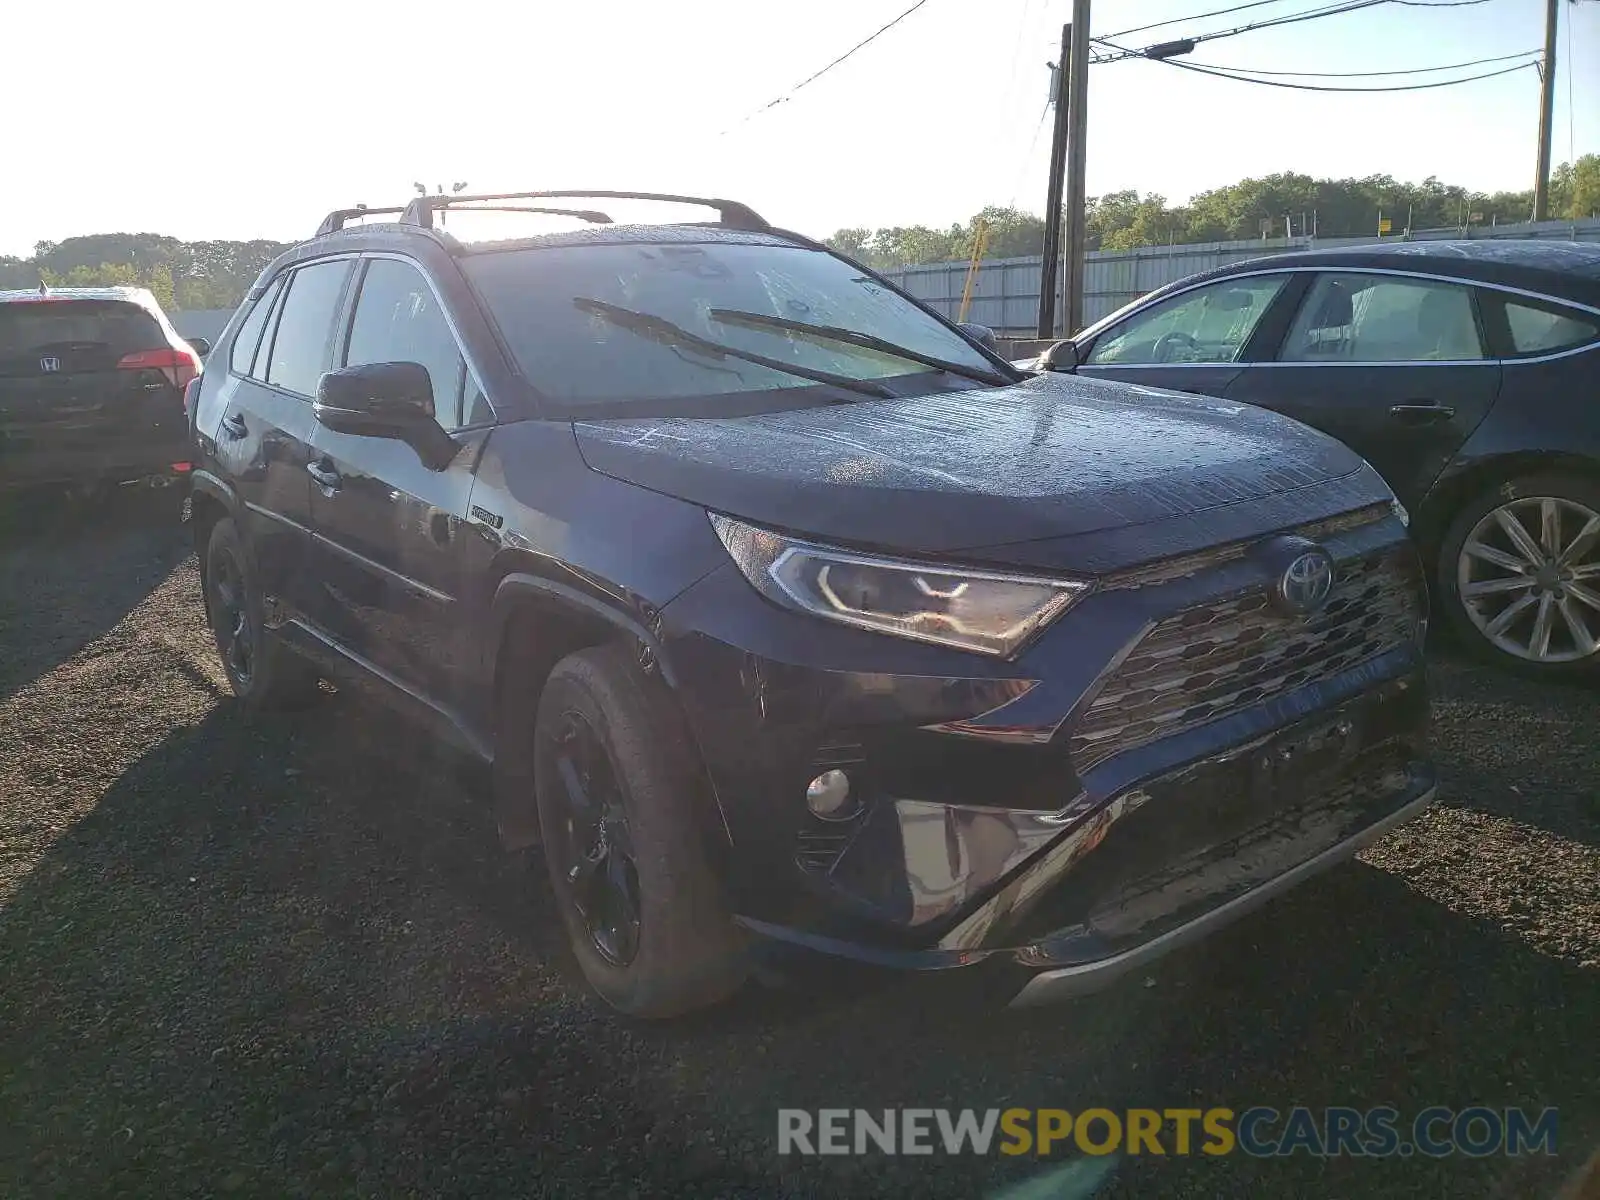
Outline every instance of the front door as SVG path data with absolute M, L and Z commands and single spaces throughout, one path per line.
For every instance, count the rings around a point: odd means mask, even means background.
M 365 262 L 339 366 L 410 360 L 426 366 L 432 383 L 436 417 L 462 448 L 445 470 L 430 470 L 410 445 L 394 439 L 341 433 L 317 426 L 311 446 L 315 620 L 342 645 L 397 684 L 437 706 L 454 707 L 453 683 L 463 650 L 460 610 L 463 538 L 476 536 L 465 522 L 477 453 L 487 432 L 486 412 L 436 295 L 416 265 L 399 259 L 375 258 Z M 464 413 L 463 395 L 471 398 Z
M 1473 288 L 1429 278 L 1381 273 L 1329 272 L 1316 275 L 1273 361 L 1248 364 L 1226 388 L 1226 398 L 1273 409 L 1335 436 L 1369 460 L 1407 506 L 1418 505 L 1434 480 L 1487 413 L 1500 389 L 1501 367 L 1486 351 Z

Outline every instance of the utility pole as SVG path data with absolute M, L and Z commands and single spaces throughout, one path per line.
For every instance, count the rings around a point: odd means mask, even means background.
M 1055 66 L 1054 120 L 1044 222 L 1041 281 L 1036 334 L 1041 340 L 1054 337 L 1057 270 L 1060 260 L 1062 195 L 1066 153 L 1069 61 L 1072 55 L 1073 25 L 1063 25 L 1060 55 Z M 1087 45 L 1087 26 L 1083 40 Z
M 1557 26 L 1560 0 L 1547 0 L 1545 41 L 1541 70 L 1540 112 L 1536 177 L 1534 195 L 1533 221 L 1544 221 L 1548 219 L 1548 201 L 1556 64 Z
M 1073 0 L 1072 23 L 1080 35 L 1072 42 L 1068 78 L 1068 136 L 1065 190 L 1066 218 L 1066 258 L 1064 335 L 1071 337 L 1083 324 L 1084 281 L 1086 265 L 1086 209 L 1085 176 L 1087 115 L 1086 106 L 1090 40 L 1090 0 Z

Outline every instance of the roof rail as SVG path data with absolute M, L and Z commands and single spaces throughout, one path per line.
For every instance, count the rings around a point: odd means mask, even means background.
M 335 210 L 329 213 L 320 224 L 314 236 L 321 236 L 341 230 L 347 220 L 360 216 L 378 214 L 403 214 L 406 210 L 405 206 L 370 208 L 362 203 L 353 207 Z
M 407 205 L 401 218 L 402 223 L 433 228 L 433 211 L 465 204 L 470 205 L 488 201 L 573 198 L 626 199 L 697 205 L 716 209 L 721 224 L 730 228 L 766 233 L 772 226 L 746 204 L 732 200 L 659 193 L 606 190 L 547 190 L 507 193 L 468 195 L 434 195 L 418 196 Z M 604 213 L 533 209 L 527 211 L 558 211 L 590 220 L 600 216 L 608 224 L 611 219 Z

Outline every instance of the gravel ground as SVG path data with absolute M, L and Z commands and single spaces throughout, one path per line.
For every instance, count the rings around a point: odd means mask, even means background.
M 38 532 L 0 555 L 0 1197 L 707 1195 L 983 1195 L 1041 1171 L 1036 1160 L 779 1159 L 778 1106 L 1290 1106 L 1560 1105 L 1559 1159 L 1122 1159 L 1106 1194 L 1118 1196 L 1547 1196 L 1600 1130 L 1600 693 L 1538 687 L 1447 660 L 1434 671 L 1445 802 L 1363 856 L 1112 993 L 1023 1014 L 920 981 L 830 999 L 755 991 L 714 1014 L 665 1027 L 633 1026 L 600 1010 L 577 981 L 540 879 L 496 849 L 479 778 L 382 713 L 335 694 L 299 715 L 247 725 L 226 694 L 199 611 L 197 571 L 176 529 L 125 511 L 116 520 Z

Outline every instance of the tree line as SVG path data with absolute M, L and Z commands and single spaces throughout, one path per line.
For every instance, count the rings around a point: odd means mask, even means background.
M 188 242 L 172 237 L 148 233 L 118 233 L 71 237 L 58 242 L 38 242 L 31 257 L 0 256 L 0 289 L 34 289 L 40 286 L 142 286 L 150 289 L 167 312 L 189 309 L 230 309 L 237 306 L 260 273 L 288 245 L 268 240 Z
M 1475 227 L 1528 221 L 1533 209 L 1532 191 L 1479 193 L 1429 177 L 1420 183 L 1403 183 L 1387 175 L 1342 179 L 1319 179 L 1287 171 L 1200 193 L 1184 205 L 1170 205 L 1162 195 L 1125 190 L 1088 199 L 1086 222 L 1088 249 L 1123 250 L 1141 246 L 1284 237 L 1290 227 L 1295 236 L 1313 232 L 1322 238 L 1376 235 L 1380 217 L 1390 221 L 1392 231 Z M 840 229 L 826 239 L 829 245 L 878 268 L 971 258 L 980 223 L 987 225 L 985 258 L 1021 257 L 1040 253 L 1044 232 L 1044 218 L 1017 208 L 988 207 L 964 223 L 941 229 L 919 226 Z M 1548 207 L 1552 219 L 1581 219 L 1600 214 L 1600 154 L 1589 154 L 1553 170 Z
M 1089 199 L 1087 211 L 1088 248 L 1112 250 L 1144 246 L 1247 239 L 1313 232 L 1324 238 L 1376 234 L 1380 215 L 1392 221 L 1391 231 L 1454 228 L 1526 221 L 1532 210 L 1532 191 L 1481 194 L 1428 177 L 1420 183 L 1402 183 L 1385 174 L 1357 179 L 1322 179 L 1286 172 L 1202 192 L 1183 205 L 1169 205 L 1161 195 L 1126 189 Z M 31 258 L 0 256 L 0 289 L 123 284 L 148 287 L 167 311 L 234 308 L 266 265 L 288 246 L 270 240 L 189 242 L 153 233 L 114 233 L 37 243 Z M 1038 255 L 1043 243 L 1044 218 L 1016 208 L 989 207 L 965 222 L 940 230 L 921 225 L 841 229 L 825 240 L 832 246 L 878 268 L 970 258 L 981 221 L 987 227 L 985 258 Z M 1580 219 L 1600 213 L 1600 154 L 1589 154 L 1552 171 L 1549 208 L 1553 219 Z

